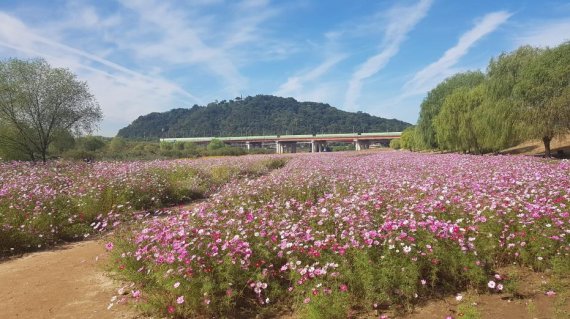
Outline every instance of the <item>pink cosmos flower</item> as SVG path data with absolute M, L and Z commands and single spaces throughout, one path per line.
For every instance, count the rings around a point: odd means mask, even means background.
M 552 290 L 550 290 L 545 293 L 547 296 L 555 296 L 556 294 L 557 293 Z
M 181 304 L 184 303 L 184 296 L 179 296 L 176 301 L 177 304 Z
M 110 251 L 112 250 L 114 246 L 112 242 L 108 242 L 105 246 L 106 250 Z
M 489 281 L 487 285 L 490 289 L 494 289 L 496 287 L 496 283 L 495 282 L 491 280 L 492 281 Z
M 131 292 L 133 298 L 138 299 L 140 299 L 141 295 L 141 291 L 139 290 L 135 290 Z

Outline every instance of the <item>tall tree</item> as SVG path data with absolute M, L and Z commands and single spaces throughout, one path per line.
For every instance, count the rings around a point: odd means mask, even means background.
M 440 112 L 434 120 L 434 126 L 438 143 L 442 148 L 454 151 L 458 151 L 476 153 L 484 152 L 479 141 L 480 135 L 476 128 L 475 121 L 477 111 L 484 99 L 484 87 L 481 85 L 473 89 L 465 87 L 459 88 L 453 91 L 453 93 L 446 98 Z
M 0 61 L 0 123 L 8 127 L 6 135 L 0 131 L 0 142 L 7 147 L 26 153 L 30 160 L 35 160 L 39 158 L 45 162 L 48 155 L 48 149 L 58 134 L 64 131 L 80 134 L 86 132 L 91 132 L 102 118 L 102 112 L 94 97 L 90 92 L 86 83 L 78 80 L 75 75 L 66 69 L 58 68 L 52 68 L 44 59 L 25 60 L 12 59 L 5 61 Z
M 420 142 L 424 148 L 437 148 L 438 146 L 433 121 L 439 113 L 447 96 L 453 93 L 454 90 L 463 87 L 472 88 L 478 85 L 484 81 L 485 75 L 479 71 L 468 71 L 470 72 L 458 73 L 448 78 L 431 90 L 421 104 L 420 114 L 417 124 L 417 132 L 418 142 Z
M 477 123 L 478 129 L 482 134 L 481 139 L 484 146 L 487 150 L 498 151 L 515 145 L 523 141 L 526 137 L 527 126 L 523 120 L 524 111 L 521 107 L 520 99 L 515 96 L 514 91 L 515 88 L 522 78 L 522 73 L 525 67 L 540 55 L 543 50 L 529 46 L 523 46 L 512 52 L 503 53 L 496 58 L 491 59 L 487 69 L 487 77 L 485 83 L 485 93 L 486 99 L 477 112 Z
M 529 137 L 542 139 L 544 145 L 546 158 L 551 156 L 550 144 L 553 138 L 566 133 L 570 132 L 570 41 L 553 48 L 548 48 L 529 63 L 523 67 L 520 80 L 515 86 L 514 95 L 521 103 L 525 123 L 528 127 Z

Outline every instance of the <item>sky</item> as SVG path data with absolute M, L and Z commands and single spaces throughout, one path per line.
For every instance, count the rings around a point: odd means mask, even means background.
M 0 58 L 45 58 L 52 66 L 68 68 L 87 84 L 105 113 L 97 134 L 112 136 L 139 116 L 155 112 L 260 94 L 271 94 L 306 101 L 324 102 L 346 111 L 361 111 L 387 118 L 395 118 L 412 123 L 417 121 L 420 105 L 427 92 L 448 76 L 466 70 L 484 70 L 491 58 L 525 44 L 543 47 L 554 46 L 570 39 L 570 1 L 506 0 L 502 1 L 406 0 L 395 1 L 379 0 L 195 0 L 191 1 L 129 0 L 90 1 L 72 0 L 1 0 L 0 5 Z

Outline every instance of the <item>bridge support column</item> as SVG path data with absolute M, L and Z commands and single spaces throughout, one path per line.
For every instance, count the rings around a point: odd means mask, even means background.
M 246 145 L 247 150 L 249 151 L 251 148 L 252 147 L 251 142 L 249 142 L 249 141 L 245 143 Z
M 324 146 L 325 146 L 324 142 L 318 141 L 311 141 L 311 152 L 314 153 L 319 152 L 323 152 L 324 150 Z
M 360 151 L 365 149 L 369 149 L 370 142 L 369 141 L 359 140 L 355 139 L 357 140 L 354 140 L 355 145 L 355 149 L 356 151 Z
M 284 142 L 276 141 L 276 153 L 279 154 L 283 154 L 285 153 L 286 143 Z
M 297 147 L 297 142 L 291 142 L 290 145 L 290 152 L 292 153 L 296 153 Z

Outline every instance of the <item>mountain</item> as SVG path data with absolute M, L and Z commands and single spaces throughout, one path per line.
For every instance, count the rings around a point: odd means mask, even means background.
M 299 102 L 292 98 L 285 98 L 268 95 L 258 95 L 253 97 L 237 98 L 235 100 L 214 102 L 204 106 L 195 105 L 189 109 L 180 108 L 161 113 L 152 113 L 139 117 L 129 125 L 118 132 L 118 136 L 137 139 L 142 138 L 177 137 L 222 136 L 268 135 L 365 132 L 384 132 L 401 131 L 411 124 L 395 119 L 386 119 L 361 112 L 353 113 L 340 110 L 324 103 L 308 102 Z

